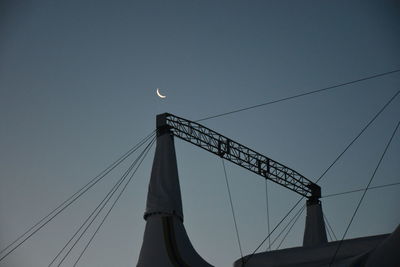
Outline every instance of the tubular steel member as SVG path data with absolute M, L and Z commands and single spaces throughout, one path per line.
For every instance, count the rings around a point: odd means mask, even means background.
M 287 188 L 307 198 L 309 203 L 318 203 L 321 196 L 321 189 L 322 188 L 294 170 L 263 155 L 220 134 L 198 123 L 184 119 L 168 113 L 164 113 L 157 116 L 157 131 L 159 135 L 169 131 L 175 136 L 206 150 L 248 170 Z
M 304 247 L 318 246 L 327 243 L 325 224 L 323 217 L 322 208 L 320 200 L 321 196 L 321 187 L 294 170 L 226 137 L 198 123 L 184 119 L 168 113 L 164 113 L 157 116 L 157 132 L 158 136 L 168 133 L 217 155 L 233 163 L 274 182 L 293 191 L 302 196 L 307 198 L 307 212 L 303 243 Z

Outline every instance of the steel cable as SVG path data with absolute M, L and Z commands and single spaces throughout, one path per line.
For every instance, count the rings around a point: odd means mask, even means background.
M 144 138 L 137 144 L 115 161 L 98 175 L 91 180 L 89 182 L 50 212 L 22 234 L 15 240 L 0 252 L 0 255 L 5 252 L 14 245 L 16 245 L 0 258 L 0 262 L 20 246 L 41 229 L 51 221 L 58 215 L 73 203 L 80 197 L 90 189 L 107 175 L 145 143 L 149 138 L 155 134 L 155 131 L 154 131 Z M 17 245 L 14 244 L 18 243 Z
M 300 213 L 297 215 L 296 219 L 295 219 L 287 232 L 277 247 L 277 251 L 279 249 L 282 244 L 285 240 L 288 235 L 291 231 L 294 226 L 297 222 L 298 220 L 301 216 L 305 209 L 305 204 L 301 209 Z
M 320 197 L 322 198 L 326 198 L 348 194 L 363 191 L 367 189 L 368 190 L 377 189 L 386 187 L 397 186 L 395 185 L 400 185 L 400 182 L 395 182 L 397 183 L 392 183 L 375 186 L 367 188 L 363 188 L 354 190 L 337 193 L 330 194 Z
M 271 245 L 275 244 L 275 243 L 284 232 L 289 226 L 297 217 L 303 210 L 304 210 L 305 206 L 304 204 L 295 214 L 289 221 L 286 225 L 281 231 L 275 238 L 271 244 Z
M 75 267 L 89 246 L 100 229 L 116 204 L 120 198 L 136 172 L 147 155 L 149 151 L 154 143 L 155 139 L 153 139 L 153 140 L 149 147 L 140 161 L 137 167 L 128 180 L 116 198 L 106 214 L 103 218 L 101 222 L 85 246 L 83 250 L 80 254 L 78 258 L 75 262 L 73 266 L 74 267 Z
M 372 175 L 361 197 L 353 214 L 339 243 L 336 248 L 335 252 L 329 264 L 330 267 L 334 262 L 338 252 L 349 229 L 361 205 L 361 204 L 365 197 L 367 191 L 376 174 L 377 170 L 378 170 L 387 151 L 398 129 L 400 125 L 400 121 L 399 121 L 396 126 L 379 160 L 377 165 L 374 170 Z
M 68 251 L 63 257 L 60 261 L 57 266 L 60 266 L 75 246 L 95 220 L 104 208 L 115 193 L 126 178 L 143 155 L 147 149 L 153 141 L 152 140 L 133 162 L 118 181 L 115 184 L 112 188 L 103 199 L 92 212 L 85 220 L 74 234 L 68 241 L 66 244 L 53 259 L 48 266 L 50 267 L 68 246 L 86 224 L 86 227 L 75 241 Z M 88 225 L 87 223 L 91 219 Z
M 389 71 L 387 72 L 381 73 L 366 77 L 351 81 L 342 83 L 335 85 L 303 93 L 292 96 L 279 99 L 247 107 L 234 110 L 215 115 L 210 116 L 200 119 L 195 122 L 198 122 L 203 121 L 236 113 L 256 108 L 289 100 L 309 95 L 322 92 L 323 91 L 331 90 L 336 88 L 364 81 L 380 77 L 400 72 L 400 68 L 396 70 Z
M 344 154 L 355 142 L 370 126 L 379 116 L 389 105 L 398 95 L 400 91 L 399 89 L 385 104 L 375 115 L 357 135 L 346 147 L 335 159 L 330 165 L 321 175 L 317 180 L 315 183 L 318 183 L 325 175 L 336 163 Z M 248 262 L 252 257 L 264 243 L 269 237 L 279 226 L 287 217 L 297 206 L 304 197 L 303 195 L 293 206 L 280 221 L 274 228 L 271 232 L 260 244 L 247 258 L 246 262 Z
M 335 239 L 336 242 L 337 238 L 337 237 L 334 231 L 333 230 L 333 229 L 330 224 L 325 214 L 323 212 L 323 216 L 325 220 L 327 225 L 328 225 L 328 229 L 330 229 L 330 232 L 331 230 L 333 236 Z M 332 237 L 331 240 L 333 240 Z M 328 232 L 329 234 L 329 231 Z
M 228 180 L 225 166 L 224 159 L 221 159 L 223 167 L 226 184 L 229 197 L 230 204 L 233 218 L 235 228 L 237 237 L 238 243 L 239 248 L 242 261 L 242 265 L 243 263 L 243 254 L 240 240 L 237 223 L 232 200 L 231 193 Z

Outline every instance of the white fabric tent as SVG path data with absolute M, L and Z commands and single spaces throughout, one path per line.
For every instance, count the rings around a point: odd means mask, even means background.
M 357 267 L 361 266 L 372 267 L 378 267 L 382 266 L 389 267 L 396 267 L 400 266 L 400 256 L 399 252 L 400 244 L 400 225 L 391 235 L 385 234 L 386 235 L 371 236 L 359 238 L 344 240 L 336 256 L 332 267 Z M 250 260 L 248 255 L 243 258 L 246 263 L 245 267 L 295 267 L 325 267 L 329 266 L 336 249 L 339 241 L 327 243 L 323 245 L 311 247 L 298 247 L 254 254 Z M 234 267 L 242 267 L 242 258 L 234 262 Z
M 189 267 L 212 267 L 196 251 L 193 247 L 187 235 L 183 222 L 183 216 L 181 196 L 175 152 L 173 136 L 167 131 L 157 137 L 157 144 L 156 149 L 149 186 L 146 209 L 144 216 L 146 223 L 142 246 L 137 266 L 140 267 L 167 267 L 172 266 Z
M 187 235 L 183 222 L 184 218 L 173 136 L 165 125 L 165 119 L 161 115 L 158 119 L 158 129 L 157 144 L 148 191 L 146 210 L 144 216 L 146 223 L 142 246 L 137 265 L 139 267 L 212 267 L 194 249 Z M 309 205 L 307 211 L 307 222 L 303 247 L 299 247 L 260 253 L 251 256 L 251 260 L 248 255 L 234 262 L 234 267 L 243 267 L 243 259 L 246 267 L 257 267 L 266 266 L 285 267 L 294 266 L 298 267 L 329 266 L 339 241 L 326 243 L 326 234 L 322 214 L 321 205 Z M 379 266 L 394 267 L 400 266 L 400 226 L 390 235 L 383 235 L 344 240 L 335 258 L 335 262 L 330 266 L 335 267 L 343 266 L 354 267 L 358 266 L 375 267 Z

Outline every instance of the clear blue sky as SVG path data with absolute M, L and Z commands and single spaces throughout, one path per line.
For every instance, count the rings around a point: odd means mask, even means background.
M 85 1 L 3 0 L 0 5 L 0 246 L 4 247 L 155 128 L 155 114 L 169 112 L 192 120 L 400 68 L 400 5 L 398 1 L 156 1 Z M 400 87 L 400 74 L 394 74 L 334 90 L 206 121 L 202 124 L 293 168 L 312 180 L 316 180 L 359 131 Z M 240 255 L 238 248 L 220 159 L 186 143 L 176 140 L 186 228 L 195 248 L 207 261 L 216 266 L 230 266 Z M 153 150 L 78 266 L 136 266 L 144 228 L 143 216 Z M 400 99 L 396 99 L 392 104 L 321 182 L 323 195 L 365 187 L 390 135 L 400 116 Z M 106 193 L 117 176 L 107 179 L 3 261 L 0 266 L 46 266 L 89 212 Z M 244 254 L 250 253 L 267 234 L 264 180 L 228 163 L 228 171 Z M 400 223 L 399 207 L 399 186 L 369 191 L 348 234 L 348 238 L 390 232 Z M 342 235 L 361 195 L 357 193 L 323 200 L 323 209 L 337 235 Z M 400 133 L 397 133 L 372 185 L 399 182 Z M 298 198 L 294 193 L 269 183 L 271 226 L 275 225 Z M 301 245 L 304 226 L 304 214 L 283 246 L 289 247 Z M 155 95 L 157 87 L 168 97 L 162 100 Z

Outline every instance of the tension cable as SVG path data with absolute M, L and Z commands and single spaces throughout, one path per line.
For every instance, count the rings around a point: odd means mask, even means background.
M 346 147 L 336 158 L 330 165 L 321 175 L 317 180 L 315 183 L 318 183 L 325 175 L 336 163 L 344 154 L 369 127 L 389 105 L 398 95 L 400 93 L 399 89 L 389 100 L 375 115 L 366 125 L 359 133 Z M 297 206 L 304 197 L 302 195 L 294 205 L 286 214 L 274 228 L 271 232 L 260 244 L 247 258 L 246 262 L 248 262 L 269 237 L 279 226 L 289 215 Z M 399 69 L 398 71 L 394 71 L 396 72 L 400 71 Z
M 137 167 L 132 174 L 116 198 L 106 214 L 103 218 L 101 222 L 93 234 L 88 242 L 85 246 L 83 250 L 80 254 L 78 258 L 75 262 L 73 266 L 74 267 L 75 267 L 89 246 L 107 218 L 118 201 L 124 192 L 126 188 L 132 179 L 134 175 L 147 155 L 149 151 L 154 143 L 155 139 L 153 139 L 152 142 L 142 158 L 141 159 Z
M 0 252 L 0 255 L 5 253 L 0 259 L 0 262 L 10 254 L 41 229 L 51 221 L 58 215 L 73 203 L 102 179 L 113 170 L 127 158 L 131 155 L 155 134 L 155 131 L 152 131 L 149 135 L 144 138 L 137 144 L 119 158 L 99 174 L 96 176 L 80 189 L 59 205 L 55 208 L 48 214 L 41 219 L 35 224 L 27 230 L 11 243 Z M 5 252 L 9 249 L 11 249 L 6 253 Z
M 58 264 L 57 266 L 60 266 L 75 246 L 86 232 L 91 225 L 101 212 L 124 181 L 137 163 L 143 156 L 145 152 L 153 142 L 154 138 L 153 139 L 140 154 L 133 162 L 125 172 L 122 176 L 111 189 L 103 199 L 92 212 L 85 220 L 79 228 L 58 253 L 53 259 L 48 266 L 50 267 L 68 246 L 84 227 L 85 228 Z
M 222 163 L 223 167 L 226 184 L 229 197 L 230 204 L 233 218 L 234 224 L 235 227 L 238 244 L 241 256 L 242 262 L 243 264 L 243 254 L 240 239 L 237 225 L 236 218 L 235 214 L 232 200 L 231 193 L 228 180 L 225 166 L 224 159 L 221 158 Z
M 297 222 L 298 220 L 301 216 L 305 209 L 305 204 L 301 209 L 299 214 L 298 214 L 296 218 L 285 235 L 281 241 L 276 249 L 278 250 L 288 235 L 291 231 L 294 226 Z
M 334 262 L 338 252 L 349 229 L 361 204 L 371 183 L 374 178 L 377 171 L 389 147 L 400 125 L 400 121 L 399 121 L 396 126 L 385 148 L 371 177 L 361 197 L 353 214 L 345 231 L 337 247 L 330 263 L 329 264 L 330 267 Z
M 394 183 L 384 184 L 382 185 L 374 186 L 367 188 L 356 189 L 354 190 L 337 193 L 330 194 L 320 197 L 323 198 L 327 198 L 335 196 L 339 196 L 341 195 L 353 193 L 362 191 L 367 190 L 377 189 L 382 188 L 389 187 L 393 186 L 400 185 L 400 182 L 396 182 Z
M 400 72 L 400 68 L 396 70 L 389 71 L 387 72 L 381 73 L 366 77 L 351 81 L 343 83 L 338 84 L 331 86 L 303 93 L 292 96 L 279 99 L 247 107 L 238 109 L 223 113 L 206 117 L 198 120 L 195 122 L 198 122 L 211 119 L 228 115 L 260 107 L 285 101 L 317 93 L 324 91 L 331 90 L 340 87 L 360 82 L 380 77 Z

